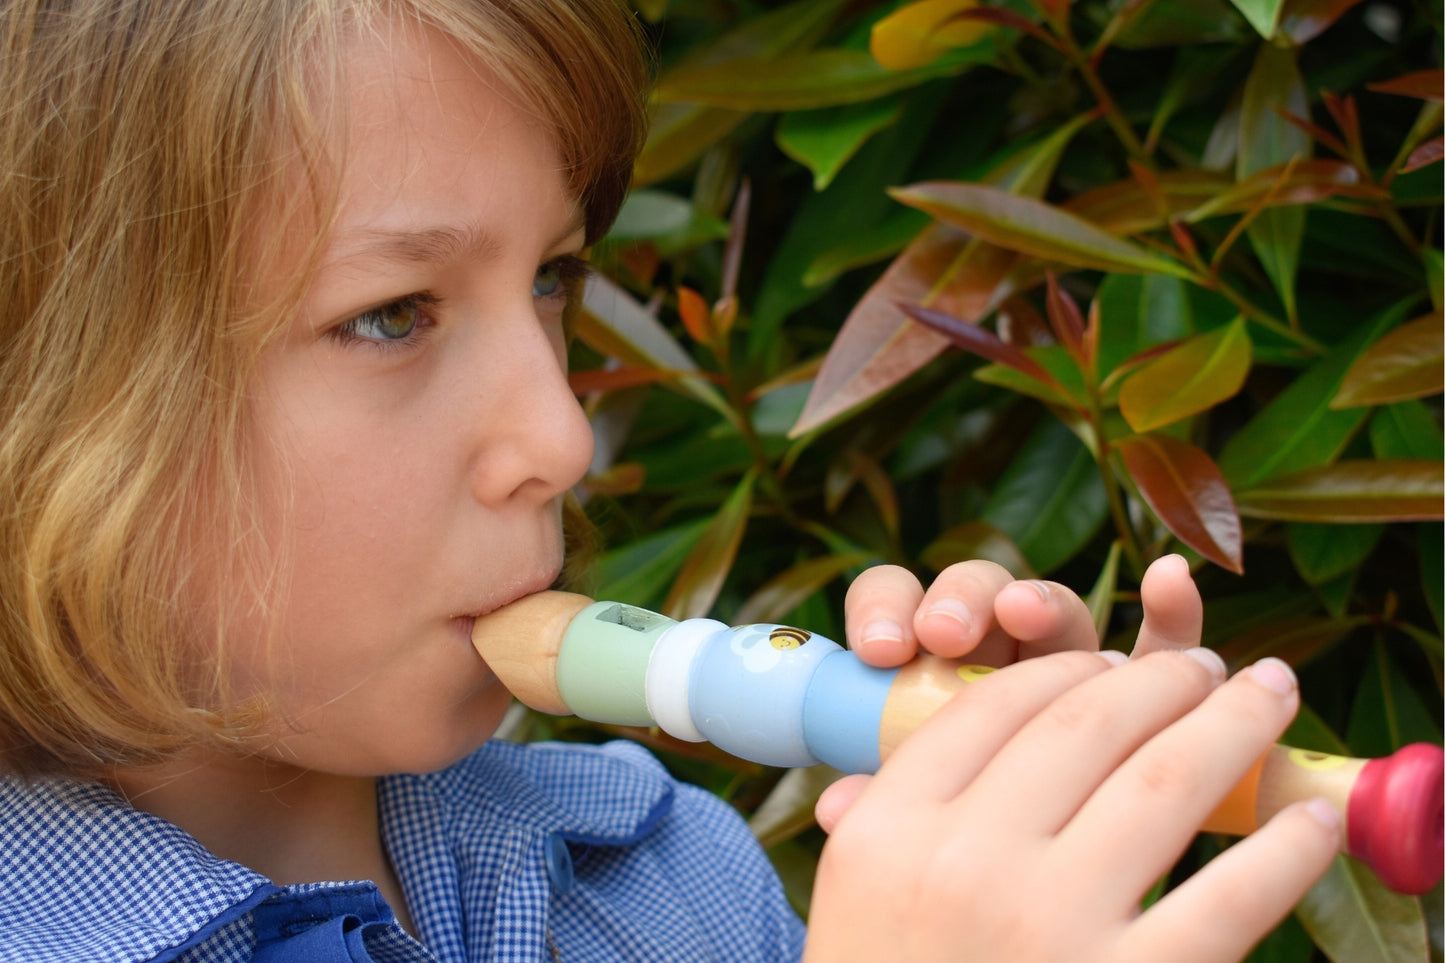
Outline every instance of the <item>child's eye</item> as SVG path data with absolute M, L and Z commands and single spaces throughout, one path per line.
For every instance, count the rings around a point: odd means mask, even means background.
M 539 267 L 534 277 L 533 292 L 534 298 L 567 298 L 571 282 L 585 278 L 590 270 L 589 264 L 581 258 L 574 255 L 566 255 L 550 260 Z
M 425 308 L 435 304 L 437 299 L 429 295 L 418 293 L 366 311 L 331 330 L 336 336 L 344 341 L 362 341 L 382 345 L 411 341 L 419 330 L 430 325 Z

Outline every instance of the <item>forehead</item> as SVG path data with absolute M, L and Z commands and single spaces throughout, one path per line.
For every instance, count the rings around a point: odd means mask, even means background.
M 329 152 L 338 164 L 338 227 L 385 229 L 389 217 L 446 224 L 489 205 L 476 202 L 504 200 L 493 195 L 507 191 L 543 208 L 560 206 L 570 221 L 578 216 L 568 195 L 555 139 L 546 123 L 522 110 L 495 75 L 451 38 L 414 20 L 391 20 L 357 30 L 344 46 L 341 93 Z

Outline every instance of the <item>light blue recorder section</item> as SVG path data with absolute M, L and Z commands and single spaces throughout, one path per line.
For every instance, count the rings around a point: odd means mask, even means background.
M 811 766 L 820 762 L 810 752 L 804 732 L 804 708 L 809 683 L 822 660 L 842 650 L 830 640 L 795 629 L 767 624 L 754 624 L 716 633 L 707 640 L 696 660 L 688 692 L 693 725 L 709 742 L 732 754 L 767 765 L 788 767 Z
M 898 673 L 898 669 L 881 669 L 866 665 L 851 652 L 841 650 L 823 659 L 810 683 L 804 706 L 804 732 L 811 751 L 818 760 L 846 773 L 875 773 L 881 765 L 880 734 L 884 703 Z

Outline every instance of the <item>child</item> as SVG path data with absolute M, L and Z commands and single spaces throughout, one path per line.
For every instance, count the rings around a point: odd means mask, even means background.
M 468 643 L 475 617 L 548 586 L 559 576 L 563 554 L 561 502 L 588 465 L 591 438 L 580 409 L 566 389 L 563 314 L 585 247 L 606 232 L 641 138 L 641 67 L 628 21 L 611 0 L 6 0 L 2 83 L 7 167 L 0 192 L 6 310 L 0 323 L 0 960 L 794 960 L 804 951 L 800 924 L 740 819 L 635 748 L 487 744 L 510 699 Z M 1176 558 L 1155 565 L 1147 581 L 1140 653 L 1179 648 L 1111 668 L 1118 661 L 1077 650 L 1031 659 L 971 686 L 872 780 L 844 780 L 818 806 L 832 835 L 820 867 L 807 956 L 812 960 L 1234 960 L 1295 902 L 1335 851 L 1336 817 L 1316 804 L 1298 805 L 1139 916 L 1141 894 L 1168 868 L 1215 801 L 1278 736 L 1297 705 L 1292 675 L 1272 660 L 1224 684 L 1218 658 L 1196 648 L 1200 615 L 1187 571 Z M 849 592 L 849 635 L 868 661 L 890 664 L 919 646 L 998 661 L 1097 646 L 1080 600 L 1055 585 L 1013 584 L 995 566 L 967 562 L 925 591 L 905 572 L 870 570 Z

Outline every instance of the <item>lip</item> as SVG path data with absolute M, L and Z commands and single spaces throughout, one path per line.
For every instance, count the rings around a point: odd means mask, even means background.
M 472 628 L 476 620 L 523 598 L 548 590 L 554 586 L 560 575 L 560 567 L 553 567 L 547 571 L 534 576 L 515 581 L 508 590 L 474 610 L 454 617 L 451 621 L 464 631 L 465 637 L 470 640 Z

